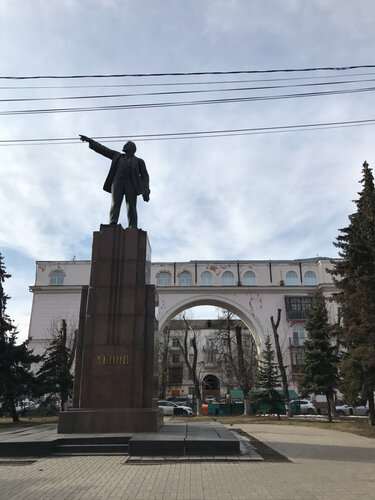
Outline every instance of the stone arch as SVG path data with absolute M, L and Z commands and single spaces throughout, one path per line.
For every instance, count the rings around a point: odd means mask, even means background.
M 226 309 L 232 312 L 241 319 L 252 334 L 259 354 L 264 350 L 265 336 L 258 322 L 249 310 L 245 309 L 242 305 L 229 298 L 220 296 L 210 295 L 196 295 L 184 299 L 170 306 L 159 318 L 159 332 L 162 332 L 167 322 L 181 312 L 192 307 L 206 305 L 210 305 Z

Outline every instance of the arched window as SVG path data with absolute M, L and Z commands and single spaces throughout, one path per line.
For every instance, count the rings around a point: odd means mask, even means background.
M 183 271 L 179 276 L 179 283 L 178 281 L 179 286 L 192 286 L 192 278 L 190 273 L 186 271 Z
M 201 285 L 204 286 L 212 286 L 213 282 L 212 275 L 212 273 L 208 271 L 204 271 L 201 275 Z
M 54 270 L 50 275 L 50 285 L 63 285 L 64 279 L 64 274 L 63 272 L 59 270 Z
M 234 276 L 232 272 L 230 271 L 225 271 L 222 275 L 222 285 L 234 285 Z
M 306 271 L 304 274 L 304 284 L 307 285 L 317 285 L 317 279 L 316 274 L 312 271 Z
M 169 272 L 160 272 L 157 276 L 157 286 L 171 286 L 171 276 Z
M 243 285 L 256 285 L 256 276 L 254 272 L 252 271 L 248 271 L 244 273 L 243 278 Z
M 299 284 L 298 277 L 297 273 L 294 271 L 289 271 L 286 273 L 285 280 L 285 284 L 289 286 L 292 285 L 297 285 Z
M 302 346 L 304 343 L 306 339 L 306 331 L 303 325 L 295 325 L 292 330 L 292 337 L 291 342 L 293 346 Z

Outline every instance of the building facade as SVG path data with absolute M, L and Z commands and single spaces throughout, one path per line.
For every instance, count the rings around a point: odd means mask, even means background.
M 163 331 L 168 322 L 185 309 L 200 305 L 212 305 L 231 311 L 241 320 L 254 339 L 259 354 L 263 349 L 265 339 L 268 334 L 272 334 L 271 317 L 277 318 L 278 309 L 281 309 L 281 319 L 279 327 L 279 334 L 290 387 L 296 390 L 299 376 L 299 366 L 303 360 L 303 345 L 306 338 L 305 322 L 312 304 L 314 292 L 319 289 L 327 298 L 336 292 L 331 276 L 326 270 L 332 267 L 330 258 L 317 257 L 290 261 L 285 260 L 273 261 L 202 261 L 178 262 L 156 262 L 151 264 L 151 283 L 155 284 L 158 296 L 158 305 L 156 309 L 156 317 L 159 327 L 159 333 Z M 71 332 L 78 327 L 78 320 L 82 286 L 89 286 L 91 261 L 36 261 L 36 276 L 34 285 L 30 287 L 33 297 L 29 334 L 31 345 L 37 354 L 44 352 L 53 331 L 62 319 L 65 319 Z M 334 302 L 327 302 L 330 323 L 337 322 L 337 308 Z

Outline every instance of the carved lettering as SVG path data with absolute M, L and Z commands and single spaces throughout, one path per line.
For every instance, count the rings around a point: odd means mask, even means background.
M 99 354 L 96 358 L 96 364 L 101 365 L 128 365 L 129 363 L 129 359 L 128 355 L 124 354 L 125 355 L 108 355 Z

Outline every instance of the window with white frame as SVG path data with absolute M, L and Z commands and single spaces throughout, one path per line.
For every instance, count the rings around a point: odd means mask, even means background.
M 234 276 L 232 272 L 230 271 L 225 271 L 222 275 L 222 285 L 234 285 Z
M 179 347 L 179 339 L 177 338 L 173 338 L 172 341 L 172 347 Z
M 160 272 L 157 277 L 157 286 L 171 286 L 171 276 L 169 272 Z
M 179 276 L 179 283 L 178 281 L 179 286 L 192 286 L 192 277 L 190 273 L 186 271 L 183 271 Z
M 286 273 L 285 280 L 285 284 L 288 286 L 294 285 L 298 285 L 299 284 L 298 277 L 297 273 L 294 271 L 289 271 Z
M 64 273 L 60 270 L 54 270 L 50 275 L 50 285 L 63 285 L 64 279 Z
M 203 271 L 201 275 L 201 285 L 204 286 L 212 286 L 213 282 L 212 273 L 209 271 Z
M 306 339 L 306 331 L 303 325 L 297 324 L 299 325 L 294 325 L 292 331 L 292 345 L 295 346 L 303 346 Z
M 314 272 L 310 270 L 311 271 L 306 271 L 304 274 L 304 284 L 307 285 L 317 285 L 317 278 L 315 273 Z
M 256 285 L 256 276 L 254 272 L 252 271 L 246 271 L 243 276 L 243 277 L 242 281 L 243 285 Z

